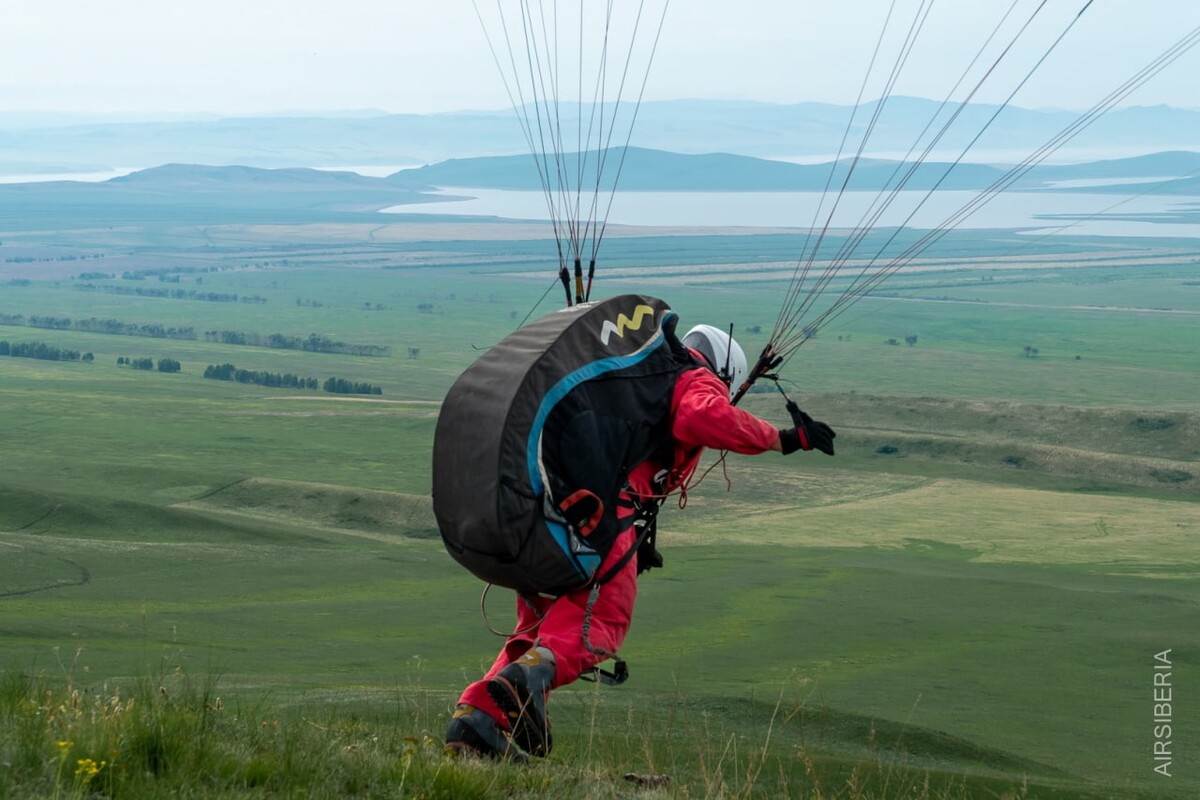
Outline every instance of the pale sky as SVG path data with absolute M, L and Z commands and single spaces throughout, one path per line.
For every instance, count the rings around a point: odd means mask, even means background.
M 411 113 L 508 107 L 508 99 L 470 0 L 61 0 L 5 0 L 0 27 L 0 111 L 199 112 L 234 114 L 304 110 L 376 109 Z M 853 102 L 890 0 L 670 0 L 661 41 L 645 93 L 648 99 L 711 98 L 793 103 L 802 101 Z M 1025 107 L 1086 108 L 1200 23 L 1200 0 L 1095 0 L 1065 42 L 1014 102 Z M 1003 13 L 1011 0 L 939 0 L 895 92 L 940 98 Z M 1126 104 L 1200 107 L 1200 51 L 1198 47 L 1140 90 Z M 1030 65 L 1087 0 L 1049 0 L 1026 38 L 1023 63 Z M 893 39 L 902 35 L 918 6 L 917 0 L 897 0 Z M 980 99 L 997 101 L 1024 73 L 1015 67 Z M 504 36 L 496 22 L 496 0 L 477 0 L 495 38 Z M 579 51 L 577 22 L 559 40 L 564 53 Z M 1012 19 L 1026 19 L 1042 0 L 1016 0 Z M 640 0 L 614 0 L 615 13 L 628 18 Z M 603 39 L 599 26 L 588 26 L 584 51 Z M 558 0 L 562 16 L 579 12 L 578 0 Z M 645 0 L 648 14 L 657 14 L 666 0 Z M 605 7 L 603 0 L 582 0 L 594 10 Z M 512 15 L 518 0 L 501 0 Z M 551 11 L 555 0 L 539 0 Z

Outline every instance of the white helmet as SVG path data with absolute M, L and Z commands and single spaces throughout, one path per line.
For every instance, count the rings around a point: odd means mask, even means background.
M 728 331 L 723 331 L 711 325 L 702 324 L 694 327 L 687 332 L 681 340 L 684 345 L 701 353 L 715 372 L 730 388 L 731 399 L 748 374 L 748 364 L 744 352 Z

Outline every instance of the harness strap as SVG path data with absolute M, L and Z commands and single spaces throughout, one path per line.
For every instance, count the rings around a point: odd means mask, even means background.
M 608 582 L 620 572 L 638 552 L 641 546 L 654 531 L 653 515 L 648 519 L 642 517 L 639 510 L 638 518 L 632 523 L 636 526 L 639 522 L 643 522 L 641 531 L 635 541 L 616 563 L 601 576 L 593 582 L 593 593 L 601 585 Z M 594 599 L 590 596 L 587 611 L 589 612 Z
M 590 638 L 590 630 L 593 612 L 602 586 L 618 574 L 642 548 L 649 539 L 652 547 L 656 528 L 655 520 L 661 501 L 655 500 L 644 504 L 632 498 L 627 502 L 623 499 L 618 505 L 635 510 L 631 525 L 641 528 L 638 536 L 619 560 L 592 584 L 584 611 L 582 630 L 582 640 L 589 652 L 602 659 L 612 659 L 615 663 L 612 672 L 595 667 L 580 674 L 580 679 L 618 687 L 628 680 L 630 674 L 627 663 L 617 653 L 592 645 Z M 645 566 L 661 566 L 661 558 L 657 558 L 659 563 Z M 639 560 L 639 574 L 643 568 Z
M 638 528 L 640 532 L 633 549 L 638 555 L 638 575 L 650 569 L 663 567 L 663 558 L 656 548 L 656 517 L 665 499 L 664 491 L 666 484 L 667 471 L 663 470 L 656 477 L 654 486 L 656 494 L 647 499 L 627 494 L 618 501 L 618 507 L 632 510 L 634 513 L 631 525 Z M 621 565 L 627 564 L 628 554 Z
M 598 582 L 592 585 L 585 608 L 582 630 L 582 640 L 589 652 L 603 659 L 613 659 L 615 663 L 614 670 L 610 672 L 594 667 L 578 676 L 582 679 L 613 686 L 621 685 L 629 678 L 629 671 L 626 662 L 619 658 L 618 654 L 593 645 L 590 640 L 590 628 L 594 606 L 598 599 L 602 583 Z M 630 553 L 636 553 L 636 546 L 630 549 Z M 629 554 L 621 561 L 627 563 Z

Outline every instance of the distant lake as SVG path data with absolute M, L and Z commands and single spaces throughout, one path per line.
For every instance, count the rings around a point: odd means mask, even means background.
M 0 174 L 0 184 L 30 183 L 57 181 L 99 182 L 127 175 L 148 167 L 129 167 L 90 171 L 21 173 Z M 400 171 L 421 166 L 420 164 L 401 164 L 399 165 L 366 165 L 314 167 L 320 171 L 331 171 L 352 172 L 369 177 L 386 177 Z
M 70 172 L 0 174 L 0 184 L 30 183 L 58 181 L 99 182 L 130 174 L 141 168 L 113 168 L 100 171 Z
M 1200 237 L 1200 224 L 1093 219 L 1080 222 L 1039 219 L 1038 214 L 1091 216 L 1102 212 L 1124 216 L 1200 209 L 1200 197 L 1036 192 L 1007 192 L 999 194 L 956 228 L 965 229 L 1032 228 L 1031 233 L 1050 233 L 1060 227 L 1065 235 L 1162 236 Z M 615 194 L 609 219 L 611 224 L 694 227 L 809 227 L 823 198 L 819 192 L 656 192 L 626 191 Z M 448 214 L 543 220 L 548 218 L 546 199 L 542 192 L 450 187 L 441 187 L 439 193 L 449 196 L 470 196 L 467 200 L 398 205 L 382 209 L 386 213 Z M 921 228 L 936 228 L 979 194 L 972 191 L 940 191 L 917 208 L 926 195 L 923 191 L 900 192 L 874 225 L 879 226 L 899 225 L 917 209 L 908 225 Z M 832 227 L 850 228 L 858 224 L 879 196 L 877 192 L 846 192 L 833 217 Z M 833 196 L 826 199 L 820 225 L 828 215 Z
M 368 165 L 346 166 L 325 166 L 312 168 L 320 171 L 341 172 L 351 172 L 368 177 L 387 177 L 397 172 L 424 166 L 423 164 L 403 164 L 401 165 Z

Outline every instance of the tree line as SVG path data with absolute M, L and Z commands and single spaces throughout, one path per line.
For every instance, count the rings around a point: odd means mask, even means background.
M 104 258 L 103 254 L 74 254 L 49 257 L 17 256 L 8 257 L 4 258 L 4 263 L 20 264 L 53 262 L 67 262 L 81 260 Z
M 217 365 L 208 365 L 203 374 L 204 378 L 275 387 L 316 390 L 319 384 L 317 378 L 301 377 L 288 373 L 283 374 L 264 371 L 240 369 L 229 363 Z M 321 386 L 326 392 L 348 394 L 382 395 L 382 388 L 365 382 L 356 382 L 337 377 L 329 377 Z
M 387 357 L 390 353 L 390 347 L 370 344 L 359 344 L 338 342 L 316 333 L 310 333 L 307 337 L 289 336 L 279 333 L 275 333 L 265 336 L 257 333 L 222 330 L 213 330 L 203 333 L 205 341 L 236 345 L 257 346 L 276 349 L 299 350 L 313 352 L 376 357 Z
M 323 387 L 326 392 L 346 394 L 382 395 L 382 388 L 368 383 L 354 382 L 341 378 L 330 377 L 325 382 Z
M 240 369 L 229 363 L 218 365 L 208 365 L 203 374 L 204 378 L 273 387 L 315 390 L 319 387 L 318 378 L 297 376 L 293 374 Z M 10 343 L 6 340 L 0 340 L 0 356 L 6 356 L 58 361 L 77 361 L 92 362 L 95 354 L 60 348 L 41 342 Z M 155 362 L 152 358 L 119 356 L 116 365 L 144 371 L 156 370 L 163 373 L 177 373 L 181 371 L 181 362 L 175 359 L 164 357 Z M 338 377 L 329 377 L 321 386 L 326 392 L 344 394 L 383 395 L 382 388 L 365 382 L 357 382 Z
M 310 377 L 300 377 L 290 373 L 281 374 L 264 371 L 256 371 L 236 368 L 233 364 L 228 363 L 219 365 L 208 365 L 203 374 L 203 378 L 259 385 L 270 387 L 277 387 L 316 390 L 318 386 L 318 379 Z
M 170 327 L 157 323 L 147 324 L 128 323 L 113 319 L 72 319 L 68 317 L 10 314 L 0 313 L 0 325 L 62 330 L 74 330 L 93 333 L 187 340 L 198 339 L 195 330 L 192 326 Z M 317 333 L 310 333 L 307 337 L 293 336 L 275 333 L 266 336 L 254 332 L 222 331 L 212 330 L 203 333 L 205 341 L 228 344 L 357 356 L 386 357 L 390 355 L 391 347 L 378 345 L 339 342 Z
M 134 369 L 143 370 L 153 370 L 156 368 L 154 360 L 148 357 L 136 358 L 131 358 L 122 356 L 117 359 L 118 366 L 128 366 Z M 169 358 L 160 358 L 157 363 L 157 371 L 167 373 L 177 373 L 181 371 L 181 364 L 178 360 Z
M 200 274 L 231 270 L 238 268 L 229 264 L 224 266 L 181 266 L 154 268 L 126 271 L 121 274 L 121 278 L 125 280 L 144 280 L 149 277 L 157 277 L 160 281 L 169 282 L 178 282 L 180 274 Z
M 202 377 L 264 386 L 316 390 L 319 385 L 318 378 L 297 376 L 290 373 L 277 373 L 239 369 L 232 364 L 208 365 Z M 0 356 L 5 356 L 57 361 L 77 361 L 90 362 L 94 360 L 94 354 L 56 347 L 40 341 L 11 343 L 7 340 L 0 340 Z M 116 365 L 144 371 L 156 370 L 165 373 L 179 373 L 183 365 L 178 360 L 166 357 L 155 360 L 149 357 L 135 357 L 119 356 Z M 325 382 L 325 390 L 329 392 L 363 394 L 382 394 L 381 388 L 364 383 L 354 383 L 341 378 L 331 378 Z
M 84 353 L 74 350 L 60 348 L 39 341 L 18 343 L 11 343 L 6 340 L 0 340 L 0 356 L 18 357 L 56 361 L 78 361 L 91 362 L 95 356 L 90 352 Z
M 159 324 L 140 324 L 122 322 L 118 320 L 93 318 L 72 320 L 71 318 L 33 315 L 29 316 L 0 313 L 0 325 L 30 327 L 60 330 L 74 330 L 93 333 L 161 338 L 195 340 L 197 336 L 193 327 L 170 327 Z
M 204 292 L 195 290 L 173 289 L 160 289 L 141 287 L 98 285 L 91 283 L 75 284 L 75 288 L 82 291 L 96 291 L 113 294 L 160 298 L 179 299 L 212 302 L 219 302 L 255 304 L 263 304 L 268 302 L 267 298 L 260 295 L 239 295 L 235 293 Z

